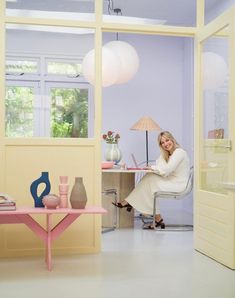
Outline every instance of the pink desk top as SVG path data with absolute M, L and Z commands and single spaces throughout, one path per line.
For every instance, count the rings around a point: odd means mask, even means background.
M 137 169 L 133 168 L 129 169 L 116 169 L 112 168 L 110 169 L 102 169 L 102 173 L 106 173 L 104 172 L 111 173 L 153 173 L 153 171 L 144 169 Z
M 80 209 L 62 208 L 52 209 L 40 208 L 20 207 L 15 210 L 6 210 L 0 211 L 0 215 L 5 214 L 99 214 L 108 212 L 104 209 L 105 208 L 94 206 L 86 206 L 86 208 L 84 209 Z

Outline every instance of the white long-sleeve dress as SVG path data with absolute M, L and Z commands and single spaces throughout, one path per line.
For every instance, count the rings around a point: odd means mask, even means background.
M 184 190 L 186 186 L 188 180 L 190 167 L 189 163 L 189 159 L 187 153 L 181 148 L 177 148 L 169 158 L 167 163 L 161 155 L 156 161 L 156 165 L 152 166 L 153 173 L 149 173 L 144 176 L 134 189 L 125 200 L 138 211 L 145 214 L 153 214 L 153 196 L 155 192 L 160 191 L 169 191 L 180 192 Z M 159 200 L 156 203 L 156 214 L 160 214 L 159 205 Z

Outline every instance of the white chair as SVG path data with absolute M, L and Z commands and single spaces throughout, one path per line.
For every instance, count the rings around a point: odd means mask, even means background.
M 156 205 L 156 200 L 159 198 L 178 199 L 182 199 L 188 195 L 192 191 L 193 187 L 193 173 L 194 169 L 191 165 L 189 177 L 185 188 L 182 192 L 168 192 L 162 191 L 156 192 L 154 193 L 153 208 L 153 214 L 151 217 L 151 222 L 155 230 L 155 225 Z M 193 225 L 185 224 L 174 224 L 170 225 L 166 225 L 166 230 L 171 231 L 188 231 L 193 230 Z M 145 219 L 149 219 L 149 217 L 145 217 L 143 216 L 142 220 L 145 224 L 143 225 L 151 223 Z

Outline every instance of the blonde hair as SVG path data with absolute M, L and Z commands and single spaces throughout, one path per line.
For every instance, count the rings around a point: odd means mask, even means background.
M 181 147 L 180 146 L 177 142 L 175 138 L 173 136 L 169 131 L 162 131 L 158 136 L 158 142 L 160 149 L 162 155 L 166 162 L 168 162 L 170 155 L 169 151 L 163 149 L 161 142 L 162 137 L 164 137 L 171 140 L 174 146 L 174 151 L 177 148 Z

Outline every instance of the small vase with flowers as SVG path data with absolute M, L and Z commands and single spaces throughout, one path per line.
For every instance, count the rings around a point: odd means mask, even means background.
M 120 136 L 119 134 L 112 131 L 108 131 L 107 134 L 103 134 L 103 141 L 104 139 L 106 143 L 105 156 L 106 161 L 114 161 L 116 164 L 121 160 L 122 156 L 121 152 L 118 146 L 119 138 L 120 140 Z

